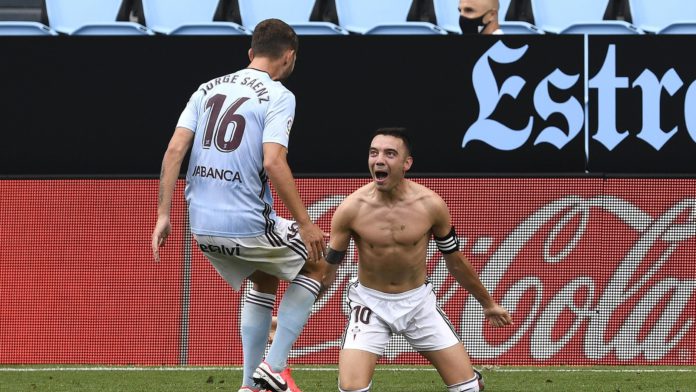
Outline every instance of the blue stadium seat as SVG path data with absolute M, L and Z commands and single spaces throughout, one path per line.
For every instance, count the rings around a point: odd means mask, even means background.
M 219 0 L 142 0 L 143 10 L 146 23 L 148 27 L 159 33 L 173 35 L 250 35 L 251 31 L 244 26 L 231 22 L 213 21 L 214 16 Z
M 503 33 L 507 35 L 528 34 L 545 34 L 545 32 L 536 26 L 524 21 L 500 21 L 499 24 L 500 29 Z
M 696 21 L 691 22 L 679 22 L 673 23 L 665 27 L 658 31 L 658 34 L 696 34 Z
M 530 0 L 536 26 L 547 32 L 569 34 L 639 34 L 643 32 L 628 22 L 614 20 L 602 20 L 608 5 L 608 0 Z
M 667 34 L 692 34 L 696 33 L 696 1 L 692 0 L 629 0 L 630 8 L 633 24 L 646 31 L 654 33 Z
M 364 34 L 392 35 L 413 34 L 446 35 L 447 33 L 442 27 L 426 22 L 407 22 L 407 16 L 411 6 L 412 0 L 335 0 L 336 9 L 340 25 L 349 31 Z
M 19 21 L 16 22 L 12 21 L 2 21 L 0 24 L 0 36 L 44 36 L 59 35 L 56 31 L 45 25 L 37 22 Z
M 350 33 L 343 28 L 330 22 L 314 22 L 310 21 L 310 16 L 316 0 L 238 0 L 239 8 L 243 25 L 249 29 L 254 30 L 256 25 L 263 20 L 270 18 L 276 18 L 284 21 L 293 27 L 298 34 L 309 35 L 347 35 Z
M 137 23 L 129 22 L 117 22 L 116 20 L 122 0 L 45 0 L 47 16 L 51 27 L 58 32 L 73 35 L 153 35 L 152 31 Z
M 644 32 L 633 25 L 629 23 L 620 21 L 602 21 L 591 23 L 592 22 L 572 24 L 560 32 L 562 34 L 587 34 L 610 35 L 620 35 L 643 34 Z
M 459 24 L 459 17 L 458 8 L 459 0 L 433 0 L 434 9 L 437 25 L 452 33 L 462 34 Z
M 434 8 L 437 24 L 446 30 L 453 33 L 461 34 L 461 30 L 459 26 L 459 15 L 458 10 L 459 0 L 433 0 Z M 500 6 L 498 14 L 500 29 L 506 34 L 543 34 L 544 32 L 529 23 L 520 21 L 508 21 L 504 20 L 510 5 L 510 0 L 500 0 Z
M 504 34 L 544 34 L 545 32 L 536 26 L 524 21 L 506 20 L 506 16 L 511 2 L 511 0 L 499 0 L 500 7 L 498 16 L 500 28 Z

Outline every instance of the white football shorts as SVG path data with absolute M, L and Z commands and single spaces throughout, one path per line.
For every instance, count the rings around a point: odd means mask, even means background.
M 308 253 L 301 239 L 296 222 L 278 217 L 272 231 L 256 237 L 240 238 L 223 237 L 204 235 L 193 235 L 200 249 L 218 272 L 235 290 L 239 291 L 245 278 L 257 270 L 262 271 L 283 280 L 292 281 L 301 270 L 307 257 Z
M 357 349 L 374 353 L 381 356 L 392 335 L 397 333 L 402 334 L 416 351 L 433 351 L 450 347 L 460 342 L 460 338 L 445 315 L 439 307 L 431 284 L 427 283 L 420 287 L 403 293 L 393 294 L 385 293 L 362 286 L 358 281 L 349 286 L 347 299 L 350 310 L 349 319 L 342 341 L 342 349 Z

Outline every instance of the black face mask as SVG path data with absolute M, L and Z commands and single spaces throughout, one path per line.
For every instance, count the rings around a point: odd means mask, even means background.
M 463 34 L 480 34 L 481 31 L 486 28 L 487 24 L 483 24 L 483 15 L 473 19 L 467 18 L 460 16 L 459 20 L 459 24 Z

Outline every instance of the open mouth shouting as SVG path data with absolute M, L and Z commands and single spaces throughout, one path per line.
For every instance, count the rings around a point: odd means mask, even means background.
M 388 177 L 388 173 L 386 170 L 382 169 L 375 169 L 374 172 L 374 177 L 375 181 L 379 184 L 383 184 L 386 180 Z

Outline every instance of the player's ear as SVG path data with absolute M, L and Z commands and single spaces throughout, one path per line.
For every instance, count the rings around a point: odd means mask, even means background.
M 404 172 L 408 171 L 412 165 L 413 161 L 413 160 L 412 156 L 408 156 L 405 161 L 404 164 Z
M 284 64 L 286 65 L 290 63 L 292 63 L 293 55 L 294 57 L 295 50 L 291 49 L 286 50 L 286 51 L 284 55 Z
M 254 54 L 253 49 L 250 48 L 248 51 L 248 56 L 250 61 L 253 61 L 254 57 Z

